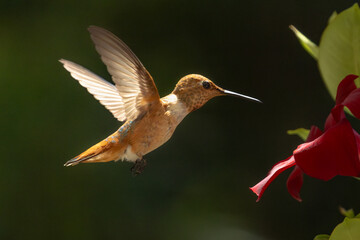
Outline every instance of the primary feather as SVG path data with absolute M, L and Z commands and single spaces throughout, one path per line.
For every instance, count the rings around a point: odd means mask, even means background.
M 149 103 L 160 104 L 160 98 L 154 82 L 151 76 L 136 56 L 125 43 L 110 32 L 102 28 L 94 26 L 90 26 L 89 31 L 92 39 L 95 44 L 96 49 L 107 68 L 123 100 L 127 119 L 132 120 L 144 112 L 148 110 Z
M 117 120 L 121 121 L 125 121 L 126 117 L 123 99 L 122 99 L 116 86 L 110 83 L 83 67 L 77 64 L 67 60 L 61 59 L 60 61 L 64 66 L 65 69 L 69 71 L 74 79 L 78 80 L 80 84 L 84 87 L 112 113 Z

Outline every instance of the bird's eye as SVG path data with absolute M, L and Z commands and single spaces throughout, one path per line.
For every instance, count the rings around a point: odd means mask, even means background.
M 210 88 L 210 83 L 207 81 L 203 81 L 202 84 L 203 88 L 208 89 Z

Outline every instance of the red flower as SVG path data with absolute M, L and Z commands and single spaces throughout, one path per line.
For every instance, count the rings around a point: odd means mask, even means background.
M 291 196 L 301 202 L 300 191 L 303 181 L 303 173 L 315 178 L 321 179 L 326 181 L 338 175 L 345 176 L 352 176 L 356 177 L 360 176 L 360 161 L 359 157 L 360 151 L 360 136 L 351 126 L 344 113 L 344 105 L 348 108 L 356 118 L 360 119 L 360 88 L 356 88 L 354 81 L 358 76 L 353 75 L 349 75 L 342 80 L 337 89 L 336 104 L 325 122 L 324 133 L 317 126 L 312 126 L 308 137 L 305 143 L 298 146 L 291 157 L 278 163 L 272 168 L 267 177 L 250 189 L 258 196 L 258 202 L 268 186 L 280 173 L 289 168 L 295 166 L 287 181 L 287 187 Z

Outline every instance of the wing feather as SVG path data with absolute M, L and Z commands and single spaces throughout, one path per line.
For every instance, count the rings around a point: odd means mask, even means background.
M 126 119 L 125 109 L 123 100 L 119 93 L 118 89 L 114 85 L 110 83 L 88 70 L 81 66 L 77 64 L 67 60 L 61 59 L 60 61 L 64 66 L 65 69 L 70 72 L 71 76 L 75 79 L 93 95 L 102 104 L 120 121 L 125 121 Z
M 125 43 L 110 32 L 102 28 L 90 25 L 89 30 L 92 39 L 95 44 L 95 48 L 100 55 L 102 60 L 106 66 L 122 98 L 127 119 L 134 119 L 148 109 L 149 104 L 160 104 L 160 98 L 154 82 L 151 76 L 136 56 Z

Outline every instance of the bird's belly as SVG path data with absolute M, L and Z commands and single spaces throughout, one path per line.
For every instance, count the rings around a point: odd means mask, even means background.
M 150 152 L 156 149 L 168 141 L 171 137 L 175 129 L 176 128 L 170 128 L 170 127 L 167 129 L 161 129 L 163 130 L 159 132 L 162 133 L 158 135 L 153 138 L 153 142 L 152 140 L 151 143 L 150 143 L 146 153 L 145 154 Z
M 176 126 L 166 119 L 162 119 L 161 121 L 150 121 L 145 125 L 144 123 L 144 128 L 139 128 L 136 134 L 133 135 L 137 136 L 135 141 L 132 142 L 132 148 L 136 154 L 142 156 L 154 150 L 162 145 L 170 139 L 176 127 Z
M 128 145 L 126 149 L 122 155 L 120 159 L 122 160 L 122 161 L 126 159 L 127 161 L 134 162 L 138 159 L 140 158 L 133 150 L 131 145 Z

